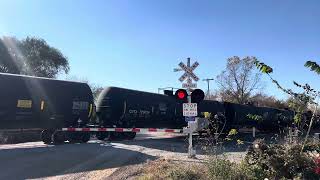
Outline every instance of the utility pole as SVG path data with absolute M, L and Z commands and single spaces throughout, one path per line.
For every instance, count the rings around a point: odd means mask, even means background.
M 212 78 L 206 78 L 208 79 L 204 79 L 202 80 L 207 82 L 207 88 L 208 86 L 207 93 L 207 99 L 210 93 L 210 81 L 215 80 Z

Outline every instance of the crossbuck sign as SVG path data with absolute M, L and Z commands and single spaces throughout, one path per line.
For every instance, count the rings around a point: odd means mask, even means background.
M 196 81 L 195 82 L 199 81 L 199 79 L 193 72 L 199 65 L 199 63 L 198 62 L 194 62 L 191 67 L 190 62 L 190 58 L 188 58 L 187 65 L 186 65 L 182 62 L 179 63 L 179 67 L 182 69 L 177 69 L 177 71 L 185 71 L 185 72 L 179 79 L 180 82 L 184 82 L 187 78 L 187 83 L 183 83 L 182 86 L 184 88 L 192 89 L 193 88 L 197 88 L 197 84 L 196 83 L 192 83 L 192 80 Z

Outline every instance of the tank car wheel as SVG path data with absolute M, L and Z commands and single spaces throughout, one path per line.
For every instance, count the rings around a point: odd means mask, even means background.
M 62 144 L 65 140 L 64 134 L 63 133 L 59 131 L 56 131 L 52 134 L 51 139 L 54 144 Z
M 123 135 L 125 140 L 130 140 L 130 134 L 132 133 L 128 132 L 124 132 Z
M 109 133 L 107 132 L 98 132 L 96 135 L 97 139 L 103 141 L 107 138 L 109 137 Z
M 79 143 L 80 141 L 79 142 L 80 137 L 79 139 L 79 134 L 76 132 L 72 132 L 68 134 L 68 141 L 71 143 Z
M 128 132 L 130 133 L 126 133 L 125 136 L 127 140 L 133 140 L 135 138 L 136 134 L 136 132 Z
M 83 143 L 87 143 L 90 139 L 90 134 L 88 133 L 83 133 L 81 137 L 81 142 Z
M 45 144 L 50 144 L 51 142 L 51 137 L 52 133 L 51 132 L 47 130 L 43 130 L 41 133 L 40 137 L 41 139 L 44 143 Z
M 110 132 L 109 140 L 112 141 L 120 141 L 126 139 L 126 138 L 123 132 L 119 133 L 120 132 Z

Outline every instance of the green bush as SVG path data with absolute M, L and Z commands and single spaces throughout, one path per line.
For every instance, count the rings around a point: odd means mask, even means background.
M 320 176 L 315 173 L 316 166 L 314 154 L 313 156 L 312 153 L 317 151 L 319 147 L 318 145 L 313 145 L 311 144 L 307 145 L 303 152 L 301 152 L 302 144 L 266 144 L 263 140 L 259 140 L 254 142 L 254 146 L 249 148 L 248 152 L 244 160 L 252 167 L 259 170 L 262 174 L 266 175 L 270 179 L 295 179 L 299 178 L 308 179 L 319 179 Z

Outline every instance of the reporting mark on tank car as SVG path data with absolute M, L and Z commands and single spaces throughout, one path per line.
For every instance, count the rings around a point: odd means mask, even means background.
M 71 109 L 78 110 L 87 110 L 89 106 L 89 103 L 84 101 L 74 101 L 73 104 L 73 108 Z
M 18 100 L 17 103 L 17 107 L 20 108 L 32 108 L 32 101 L 30 100 Z

